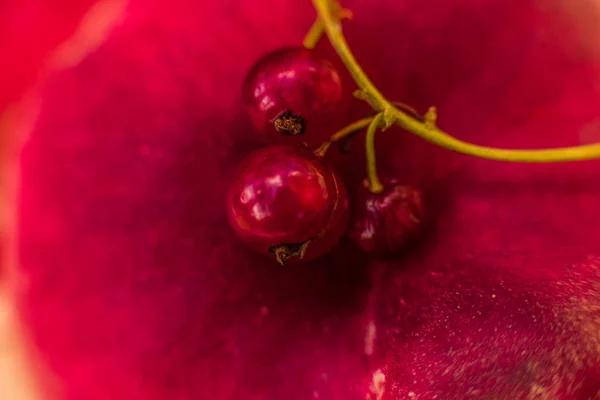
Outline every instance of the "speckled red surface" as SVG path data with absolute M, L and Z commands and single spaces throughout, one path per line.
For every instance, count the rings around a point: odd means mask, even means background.
M 124 21 L 100 48 L 77 66 L 48 79 L 40 118 L 23 152 L 19 216 L 19 261 L 29 286 L 21 295 L 22 313 L 41 358 L 48 364 L 65 399 L 148 399 L 335 400 L 370 399 L 588 399 L 600 391 L 600 243 L 600 162 L 563 165 L 510 165 L 457 156 L 435 148 L 394 128 L 379 135 L 381 166 L 425 188 L 433 221 L 420 246 L 393 260 L 376 262 L 365 259 L 345 241 L 322 261 L 285 268 L 239 247 L 226 222 L 223 201 L 228 181 L 240 158 L 257 145 L 235 106 L 245 72 L 260 55 L 279 46 L 297 44 L 315 17 L 309 1 L 284 2 L 269 0 L 204 2 L 132 0 Z M 386 95 L 420 107 L 438 106 L 441 126 L 462 138 L 488 145 L 523 147 L 558 146 L 594 139 L 600 114 L 599 63 L 586 28 L 596 21 L 592 11 L 561 13 L 568 2 L 538 1 L 347 1 L 356 16 L 344 29 L 360 63 Z M 364 174 L 359 145 L 351 156 L 333 158 L 351 188 Z M 350 107 L 346 121 L 367 111 L 363 104 Z M 334 61 L 332 50 L 325 42 L 318 48 Z M 385 386 L 372 385 L 373 376 L 385 376 Z M 348 93 L 353 87 L 344 75 Z

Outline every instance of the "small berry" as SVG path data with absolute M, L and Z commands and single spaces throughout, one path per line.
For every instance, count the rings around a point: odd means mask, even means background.
M 339 74 L 330 62 L 317 55 L 314 51 L 299 47 L 281 49 L 264 56 L 254 65 L 244 82 L 242 94 L 244 105 L 254 126 L 267 143 L 296 145 L 306 142 L 312 145 L 319 145 L 333 132 L 332 125 L 336 120 L 342 99 L 342 88 Z
M 309 260 L 321 256 L 332 248 L 337 242 L 346 228 L 348 217 L 348 196 L 344 185 L 337 174 L 322 159 L 306 148 L 297 148 L 290 146 L 271 146 L 256 151 L 247 157 L 234 180 L 227 197 L 227 209 L 229 221 L 233 229 L 249 247 L 261 253 L 273 255 L 282 264 L 294 257 Z
M 383 191 L 379 193 L 372 193 L 365 184 L 360 187 L 356 205 L 351 225 L 350 236 L 366 253 L 378 255 L 387 255 L 396 253 L 404 249 L 415 236 L 419 229 L 423 218 L 423 197 L 421 191 L 412 187 L 401 185 L 396 179 L 382 179 Z

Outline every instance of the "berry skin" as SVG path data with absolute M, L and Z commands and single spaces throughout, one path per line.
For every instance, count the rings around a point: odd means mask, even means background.
M 351 239 L 367 253 L 381 256 L 393 254 L 403 250 L 419 230 L 423 217 L 423 197 L 421 191 L 411 187 L 402 185 L 395 179 L 382 179 L 383 191 L 379 193 L 372 193 L 366 185 L 361 185 L 357 198 L 357 202 L 351 224 L 350 233 Z
M 334 131 L 334 127 L 342 99 L 342 87 L 339 74 L 331 63 L 317 55 L 314 51 L 299 47 L 279 49 L 261 58 L 250 71 L 243 85 L 242 98 L 245 108 L 254 127 L 267 143 L 299 145 L 303 142 L 315 147 L 322 142 Z
M 293 257 L 311 260 L 324 254 L 336 244 L 346 228 L 348 217 L 348 196 L 344 185 L 337 174 L 321 159 L 308 149 L 289 146 L 271 146 L 256 151 L 247 157 L 234 180 L 227 197 L 227 209 L 229 221 L 233 229 L 250 248 L 258 252 L 274 256 L 282 264 Z

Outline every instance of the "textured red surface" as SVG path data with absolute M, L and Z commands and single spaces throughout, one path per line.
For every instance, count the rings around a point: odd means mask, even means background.
M 399 259 L 371 263 L 345 242 L 319 262 L 285 268 L 240 249 L 227 225 L 223 204 L 228 181 L 238 162 L 255 145 L 235 106 L 246 69 L 261 55 L 277 47 L 299 43 L 314 16 L 308 1 L 291 4 L 272 0 L 201 2 L 133 0 L 125 21 L 98 50 L 74 68 L 49 79 L 41 116 L 23 153 L 20 213 L 20 262 L 29 287 L 22 294 L 22 310 L 33 339 L 68 399 L 345 399 L 384 399 L 543 398 L 586 399 L 598 392 L 600 345 L 600 251 L 599 162 L 546 166 L 510 165 L 456 156 L 423 143 L 395 128 L 385 132 L 378 139 L 382 167 L 425 189 L 434 223 L 420 246 Z M 594 136 L 600 111 L 598 59 L 586 45 L 585 25 L 596 18 L 591 11 L 574 25 L 575 12 L 563 13 L 550 1 L 425 1 L 355 1 L 347 3 L 357 16 L 344 30 L 365 70 L 387 95 L 423 108 L 434 103 L 440 110 L 441 126 L 463 138 L 491 145 L 534 147 L 573 144 Z M 334 158 L 351 186 L 363 177 L 364 165 L 357 145 L 352 156 Z M 361 104 L 348 110 L 347 121 L 366 111 Z M 319 48 L 333 57 L 325 43 Z

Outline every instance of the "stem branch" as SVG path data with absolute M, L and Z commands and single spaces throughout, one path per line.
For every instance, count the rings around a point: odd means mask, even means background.
M 368 186 L 369 190 L 373 193 L 379 193 L 383 191 L 383 186 L 378 177 L 376 167 L 376 156 L 374 140 L 375 134 L 377 130 L 382 124 L 384 119 L 384 114 L 379 112 L 372 120 L 367 128 L 366 139 L 366 162 Z
M 309 30 L 305 37 L 303 41 L 303 46 L 308 49 L 314 49 L 322 36 L 324 32 L 323 23 L 317 18 Z
M 435 125 L 435 120 L 428 119 L 421 121 L 397 108 L 383 96 L 366 75 L 354 57 L 342 33 L 339 21 L 332 12 L 334 3 L 330 0 L 312 0 L 318 15 L 318 20 L 321 24 L 333 47 L 348 70 L 362 93 L 361 97 L 365 100 L 378 112 L 385 111 L 389 118 L 402 128 L 432 143 L 449 150 L 481 158 L 511 162 L 542 163 L 580 161 L 600 158 L 600 144 L 550 149 L 532 150 L 520 150 L 502 149 L 476 145 L 455 138 L 439 129 Z M 433 118 L 436 112 L 432 112 Z
M 348 125 L 334 133 L 331 137 L 317 148 L 314 153 L 318 156 L 323 157 L 329 149 L 331 145 L 337 142 L 351 134 L 364 128 L 368 126 L 375 117 L 367 117 L 356 121 Z

